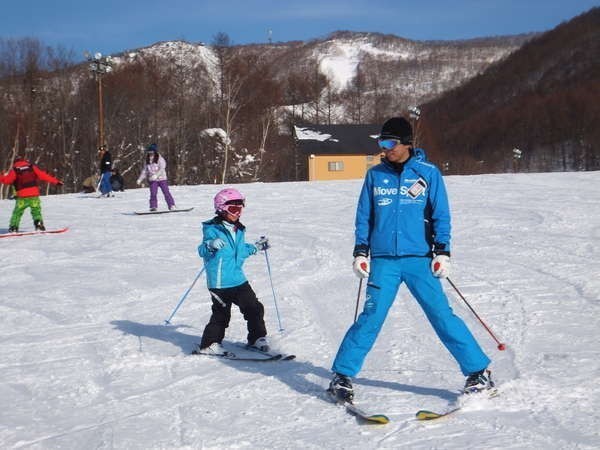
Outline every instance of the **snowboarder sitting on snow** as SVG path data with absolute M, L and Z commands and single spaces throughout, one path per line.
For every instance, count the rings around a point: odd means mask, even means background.
M 85 193 L 89 193 L 96 192 L 96 189 L 98 185 L 99 180 L 98 176 L 94 175 L 92 175 L 88 177 L 82 182 L 82 192 Z
M 150 211 L 156 211 L 157 207 L 157 193 L 159 186 L 163 194 L 169 210 L 176 210 L 175 202 L 169 190 L 166 168 L 167 165 L 165 159 L 158 153 L 157 144 L 153 143 L 146 148 L 146 158 L 144 167 L 136 183 L 141 186 L 142 181 L 147 178 L 150 190 Z
M 40 193 L 38 185 L 38 180 L 45 181 L 57 185 L 63 185 L 63 182 L 45 172 L 27 160 L 21 157 L 17 157 L 14 162 L 12 169 L 7 173 L 0 176 L 0 183 L 9 185 L 13 185 L 16 192 L 16 201 L 9 225 L 9 232 L 18 232 L 21 219 L 24 212 L 27 208 L 30 208 L 34 224 L 36 230 L 45 231 L 41 209 Z
M 493 386 L 488 368 L 490 360 L 482 350 L 464 322 L 453 313 L 439 279 L 446 278 L 450 270 L 450 212 L 444 181 L 438 168 L 424 159 L 424 151 L 412 147 L 412 127 L 404 117 L 394 117 L 385 122 L 378 140 L 379 147 L 385 154 L 382 162 L 368 170 L 358 202 L 355 225 L 354 271 L 359 278 L 368 278 L 364 310 L 347 332 L 340 346 L 332 368 L 334 375 L 328 390 L 340 398 L 350 402 L 354 396 L 350 378 L 359 372 L 368 353 L 373 345 L 398 292 L 400 285 L 404 282 L 423 310 L 439 338 L 457 362 L 463 374 L 467 377 L 463 392 L 468 393 L 488 389 Z
M 111 172 L 112 173 L 110 179 L 111 186 L 113 191 L 124 191 L 124 180 L 118 169 L 114 168 L 113 168 Z
M 269 248 L 268 239 L 262 238 L 254 245 L 245 242 L 245 227 L 239 220 L 245 204 L 245 197 L 235 189 L 229 188 L 219 191 L 214 198 L 216 217 L 203 223 L 203 239 L 198 248 L 199 255 L 203 258 L 206 271 L 208 289 L 212 299 L 212 315 L 204 330 L 201 341 L 194 353 L 217 355 L 223 355 L 227 353 L 221 344 L 230 321 L 232 304 L 237 304 L 247 323 L 248 334 L 247 339 L 248 345 L 263 351 L 270 351 L 266 337 L 267 333 L 264 318 L 264 308 L 245 277 L 242 267 L 246 258 Z

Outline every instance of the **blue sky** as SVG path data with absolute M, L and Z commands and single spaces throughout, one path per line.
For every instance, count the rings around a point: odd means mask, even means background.
M 83 59 L 83 50 L 108 54 L 150 45 L 158 41 L 182 39 L 192 42 L 210 43 L 217 32 L 227 32 L 234 44 L 267 42 L 270 29 L 274 41 L 305 40 L 322 37 L 334 31 L 343 30 L 381 32 L 416 40 L 448 40 L 549 30 L 561 23 L 600 4 L 600 0 L 418 0 L 414 1 L 394 0 L 198 0 L 19 0 L 15 1 L 1 0 L 0 5 L 0 39 L 33 37 L 50 46 L 61 45 L 74 51 L 77 59 Z

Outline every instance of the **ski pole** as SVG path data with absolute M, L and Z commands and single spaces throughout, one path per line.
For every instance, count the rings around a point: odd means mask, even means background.
M 356 303 L 355 313 L 354 317 L 354 321 L 356 324 L 358 313 L 359 305 L 362 287 L 363 278 L 360 278 L 359 281 L 359 285 Z
M 280 333 L 283 329 L 281 322 L 281 318 L 279 312 L 275 293 L 271 274 L 271 270 L 269 261 L 268 256 L 267 249 L 264 250 L 269 279 L 270 279 L 270 283 L 272 290 L 276 313 L 278 321 L 279 329 Z
M 500 342 L 496 337 L 491 330 L 483 321 L 471 306 L 456 286 L 449 278 L 445 278 L 448 282 L 454 289 L 460 297 L 479 321 L 490 335 L 496 342 L 498 344 L 497 348 L 501 351 L 505 350 L 506 348 L 505 344 Z
M 198 273 L 196 277 L 189 288 L 185 292 L 177 305 L 167 320 L 163 321 L 165 325 L 169 325 L 171 320 L 186 298 L 204 271 L 206 267 L 203 267 Z

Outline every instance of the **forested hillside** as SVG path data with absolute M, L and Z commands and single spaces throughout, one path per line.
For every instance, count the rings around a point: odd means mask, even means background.
M 421 125 L 422 142 L 430 151 L 432 157 L 445 164 L 448 173 L 474 173 L 520 171 L 572 171 L 600 169 L 600 57 L 600 8 L 595 8 L 546 33 L 532 39 L 504 60 L 492 66 L 481 75 L 424 106 Z
M 131 186 L 139 171 L 143 147 L 154 141 L 169 163 L 169 176 L 173 184 L 189 184 L 262 180 L 293 180 L 297 172 L 292 161 L 294 144 L 290 131 L 293 123 L 380 123 L 384 118 L 435 97 L 474 76 L 522 45 L 531 36 L 513 36 L 445 42 L 420 42 L 374 33 L 339 32 L 314 41 L 247 45 L 234 45 L 225 33 L 218 33 L 210 44 L 169 41 L 112 55 L 112 71 L 94 79 L 88 63 L 76 63 L 76 56 L 63 48 L 47 48 L 41 42 L 30 39 L 0 41 L 0 169 L 8 169 L 15 155 L 25 155 L 65 181 L 64 192 L 79 191 L 83 180 L 97 170 L 97 151 L 101 134 L 127 184 Z M 99 98 L 103 98 L 103 133 L 99 132 Z

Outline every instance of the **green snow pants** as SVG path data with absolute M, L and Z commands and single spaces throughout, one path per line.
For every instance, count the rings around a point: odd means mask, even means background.
M 31 214 L 34 222 L 39 221 L 43 222 L 42 216 L 41 205 L 41 201 L 38 195 L 34 197 L 17 198 L 13 212 L 10 221 L 9 226 L 18 228 L 22 217 L 26 209 L 29 208 L 31 209 Z

